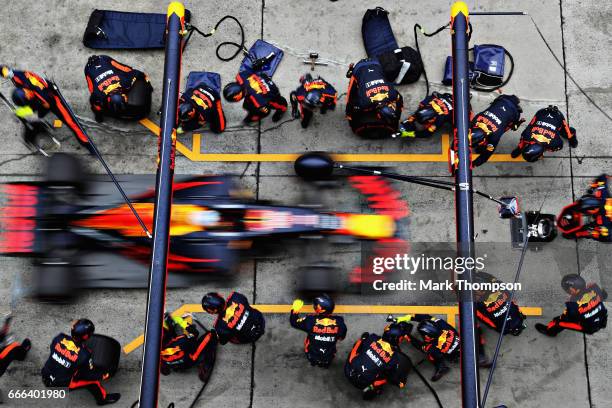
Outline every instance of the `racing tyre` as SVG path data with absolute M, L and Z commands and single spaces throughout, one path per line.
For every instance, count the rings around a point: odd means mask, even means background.
M 46 177 L 46 181 L 51 185 L 61 187 L 73 187 L 80 191 L 84 186 L 84 179 L 83 181 L 84 170 L 82 164 L 76 156 L 64 153 L 56 153 L 50 157 L 47 168 Z
M 66 263 L 59 263 L 55 264 L 41 264 L 35 269 L 34 280 L 35 295 L 40 301 L 50 303 L 68 303 L 74 299 L 75 288 L 74 283 L 77 279 L 75 279 L 76 269 L 71 267 Z
M 338 269 L 330 265 L 319 264 L 303 267 L 299 269 L 299 276 L 298 280 L 299 284 L 298 290 L 305 293 L 319 294 L 322 293 L 332 293 L 338 291 L 338 284 L 337 275 L 340 271 Z
M 107 374 L 111 377 L 115 375 L 118 369 L 121 352 L 121 347 L 118 341 L 106 335 L 95 334 L 87 341 L 87 345 L 92 352 L 92 358 L 94 369 L 102 374 Z

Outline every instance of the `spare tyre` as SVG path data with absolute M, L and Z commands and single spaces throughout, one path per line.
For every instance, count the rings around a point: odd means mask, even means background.
M 118 369 L 121 355 L 121 347 L 118 341 L 108 336 L 99 334 L 94 334 L 86 343 L 87 347 L 91 350 L 93 366 L 95 371 L 101 374 L 107 374 L 111 377 L 114 376 Z

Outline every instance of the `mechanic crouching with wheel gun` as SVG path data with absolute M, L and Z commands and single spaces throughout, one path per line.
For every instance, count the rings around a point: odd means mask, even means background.
M 412 329 L 412 325 L 404 322 L 398 322 L 385 327 L 382 337 L 372 333 L 364 332 L 354 345 L 345 364 L 344 371 L 347 378 L 355 387 L 362 390 L 362 399 L 370 400 L 382 393 L 383 387 L 388 382 L 401 388 L 405 386 L 408 374 L 412 366 L 410 359 L 400 349 L 401 341 L 406 340 Z
M 138 120 L 147 116 L 150 112 L 152 87 L 146 74 L 129 66 L 121 63 L 106 55 L 94 55 L 89 58 L 84 71 L 90 95 L 90 105 L 97 122 L 103 122 L 104 115 L 127 120 Z M 135 94 L 131 97 L 131 91 L 137 87 L 142 87 L 142 94 L 136 98 Z
M 302 128 L 307 128 L 313 116 L 313 113 L 318 109 L 323 115 L 329 110 L 335 110 L 337 99 L 337 90 L 320 76 L 315 79 L 309 74 L 305 74 L 300 79 L 300 85 L 296 90 L 291 93 L 290 98 L 292 109 L 292 117 L 300 120 Z
M 161 363 L 160 372 L 164 375 L 168 375 L 173 371 L 182 371 L 197 365 L 198 369 L 198 376 L 203 383 L 207 383 L 210 377 L 215 362 L 218 339 L 214 330 L 206 331 L 201 337 L 197 328 L 193 322 L 193 317 L 189 316 L 172 316 L 166 313 L 164 319 L 162 340 Z
M 100 381 L 107 379 L 110 375 L 97 372 L 93 364 L 91 351 L 87 347 L 85 343 L 93 334 L 95 330 L 94 324 L 89 319 L 79 319 L 73 323 L 70 336 L 61 332 L 52 341 L 50 348 L 50 355 L 41 372 L 43 382 L 46 387 L 66 387 L 71 391 L 82 388 L 87 389 L 94 397 L 98 405 L 112 404 L 118 401 L 121 395 L 118 393 L 108 394 Z
M 460 339 L 458 331 L 444 320 L 427 314 L 418 314 L 414 315 L 406 315 L 396 320 L 401 321 L 414 321 L 419 322 L 417 330 L 421 337 L 421 341 L 413 336 L 408 337 L 413 346 L 425 353 L 427 358 L 435 367 L 435 372 L 431 379 L 433 382 L 437 381 L 450 371 L 450 369 L 445 362 L 455 362 L 459 357 L 460 347 Z
M 245 296 L 237 292 L 232 292 L 227 299 L 223 299 L 219 293 L 211 292 L 202 297 L 202 306 L 205 311 L 210 314 L 216 314 L 217 318 L 214 324 L 214 328 L 218 337 L 219 343 L 223 345 L 229 342 L 236 344 L 244 344 L 256 342 L 265 332 L 265 321 L 262 313 L 250 306 L 249 302 Z
M 328 294 L 323 294 L 313 299 L 313 306 L 315 313 L 300 318 L 299 312 L 303 305 L 303 301 L 298 299 L 293 302 L 292 309 L 290 313 L 290 322 L 291 326 L 299 330 L 306 332 L 307 336 L 304 342 L 304 350 L 306 357 L 312 366 L 316 366 L 327 368 L 331 365 L 336 353 L 336 342 L 344 340 L 347 332 L 347 328 L 342 317 L 333 315 L 335 304 L 332 298 Z
M 433 93 L 420 102 L 416 112 L 411 115 L 399 125 L 398 132 L 395 136 L 415 138 L 427 138 L 432 136 L 436 131 L 452 124 L 453 116 L 453 99 L 451 94 L 447 93 L 441 94 L 437 92 L 431 92 Z
M 242 71 L 236 77 L 236 82 L 228 83 L 223 89 L 223 94 L 225 99 L 230 102 L 238 102 L 244 98 L 243 107 L 247 112 L 247 116 L 243 119 L 245 123 L 257 122 L 269 115 L 272 110 L 276 111 L 272 116 L 272 120 L 276 122 L 280 120 L 286 111 L 288 105 L 287 100 L 281 95 L 277 86 L 269 76 L 263 72 L 259 73 L 248 71 Z
M 566 307 L 562 315 L 556 317 L 546 325 L 538 323 L 534 326 L 539 332 L 548 336 L 554 337 L 563 330 L 567 329 L 589 334 L 594 334 L 607 326 L 607 310 L 603 302 L 607 299 L 607 292 L 594 283 L 586 284 L 586 282 L 580 275 L 574 274 L 569 274 L 562 278 L 561 286 L 570 296 L 567 302 L 565 303 Z
M 522 110 L 519 104 L 520 102 L 519 98 L 513 95 L 499 95 L 491 104 L 487 109 L 477 114 L 472 120 L 470 130 L 470 143 L 474 153 L 480 154 L 477 158 L 472 161 L 472 166 L 477 167 L 487 162 L 494 152 L 501 138 L 506 131 L 511 129 L 516 130 L 524 120 L 521 119 Z
M 537 111 L 527 127 L 522 133 L 520 141 L 517 147 L 511 152 L 511 156 L 516 159 L 520 154 L 526 162 L 534 162 L 540 159 L 543 155 L 545 151 L 557 151 L 563 149 L 563 141 L 561 137 L 567 137 L 570 147 L 576 148 L 578 144 L 575 129 L 569 126 L 564 116 L 556 106 L 549 105 L 548 107 Z
M 373 59 L 364 59 L 355 64 L 350 66 L 346 76 L 350 79 L 347 95 L 346 115 L 352 130 L 357 135 L 369 138 L 381 138 L 393 135 L 397 130 L 403 106 L 403 98 L 393 85 L 385 80 L 382 67 L 378 61 Z

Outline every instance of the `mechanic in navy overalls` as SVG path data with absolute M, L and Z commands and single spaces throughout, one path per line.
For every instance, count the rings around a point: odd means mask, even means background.
M 181 96 L 179 100 L 179 133 L 195 130 L 209 124 L 210 130 L 215 133 L 220 133 L 224 131 L 226 126 L 226 121 L 222 106 L 219 92 L 203 83 L 199 83 L 185 91 Z
M 517 147 L 510 153 L 514 159 L 520 155 L 528 162 L 534 162 L 540 159 L 545 151 L 557 151 L 563 149 L 563 143 L 562 136 L 568 139 L 569 144 L 572 148 L 576 148 L 578 144 L 575 130 L 569 126 L 564 116 L 556 106 L 549 105 L 548 107 L 537 111 L 527 127 L 522 133 L 520 141 Z
M 248 113 L 244 120 L 247 123 L 259 121 L 269 115 L 272 110 L 275 111 L 272 117 L 273 122 L 279 121 L 287 110 L 288 105 L 287 101 L 280 93 L 278 88 L 271 78 L 266 74 L 262 72 L 258 73 L 248 70 L 237 73 L 235 82 L 228 83 L 223 90 L 223 94 L 226 100 L 230 102 L 238 102 L 244 98 L 243 107 Z
M 491 104 L 487 109 L 481 112 L 474 117 L 471 123 L 470 133 L 471 137 L 471 146 L 474 152 L 480 155 L 472 161 L 472 166 L 477 167 L 487 162 L 494 152 L 501 138 L 506 131 L 511 129 L 516 130 L 523 121 L 521 117 L 522 110 L 519 104 L 519 98 L 513 95 L 499 95 Z
M 337 102 L 337 91 L 331 84 L 319 76 L 315 79 L 309 74 L 305 74 L 300 79 L 300 85 L 296 90 L 292 92 L 290 97 L 292 109 L 292 116 L 297 119 L 299 117 L 302 128 L 307 128 L 313 116 L 314 111 L 319 110 L 323 115 L 329 110 L 334 110 Z
M 153 89 L 147 76 L 142 72 L 119 62 L 106 55 L 94 55 L 89 58 L 84 70 L 87 83 L 90 94 L 90 104 L 97 122 L 102 122 L 104 115 L 126 119 L 141 119 L 147 116 L 150 110 L 150 95 Z M 137 81 L 143 81 L 148 93 L 148 98 L 143 98 L 146 102 L 139 106 L 132 104 L 128 108 L 128 94 Z
M 585 280 L 580 276 L 576 274 L 570 274 L 562 277 L 562 287 L 570 296 L 567 302 L 564 312 L 559 316 L 554 318 L 546 325 L 538 323 L 534 326 L 539 332 L 548 336 L 554 337 L 563 330 L 567 329 L 580 332 L 587 334 L 593 334 L 607 326 L 607 310 L 604 303 L 608 296 L 606 291 L 602 289 L 595 283 L 591 283 L 587 285 Z
M 262 313 L 250 306 L 249 302 L 245 296 L 237 292 L 232 292 L 227 299 L 223 299 L 220 294 L 211 291 L 202 298 L 202 307 L 207 313 L 218 315 L 214 325 L 220 344 L 225 344 L 229 342 L 236 344 L 254 343 L 265 333 L 265 321 Z
M 347 95 L 346 115 L 354 133 L 368 137 L 382 137 L 389 136 L 397 131 L 403 105 L 403 99 L 401 95 L 392 84 L 384 79 L 382 67 L 378 61 L 373 59 L 363 59 L 355 65 L 350 67 L 347 75 L 350 79 Z M 364 121 L 365 116 L 370 117 Z

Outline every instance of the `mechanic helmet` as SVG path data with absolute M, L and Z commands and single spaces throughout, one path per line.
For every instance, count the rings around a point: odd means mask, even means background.
M 29 103 L 29 99 L 25 90 L 20 88 L 17 88 L 13 90 L 12 95 L 12 101 L 18 106 L 25 106 Z
M 93 334 L 95 330 L 95 326 L 94 326 L 93 322 L 88 319 L 80 319 L 73 322 L 71 329 L 71 336 L 74 341 L 78 343 L 84 342 L 90 338 Z
M 430 320 L 423 320 L 418 324 L 417 329 L 420 334 L 424 337 L 434 338 L 438 338 L 441 334 L 440 329 Z
M 318 108 L 322 105 L 321 98 L 322 98 L 322 94 L 320 90 L 313 90 L 309 92 L 308 92 L 305 97 L 303 101 L 303 105 L 307 108 L 311 110 L 317 109 Z
M 585 194 L 580 199 L 580 208 L 582 212 L 588 213 L 592 213 L 598 211 L 602 204 L 602 201 L 590 194 Z
M 245 94 L 243 86 L 236 82 L 229 82 L 223 89 L 223 94 L 225 99 L 230 102 L 237 102 L 243 99 Z
M 484 131 L 482 129 L 478 128 L 473 128 L 475 129 L 470 130 L 471 140 L 471 147 L 476 147 L 484 144 L 486 140 L 486 135 Z
M 204 310 L 208 313 L 213 314 L 219 313 L 225 309 L 226 303 L 223 297 L 219 293 L 213 292 L 208 292 L 202 299 L 202 306 Z
M 187 101 L 184 102 L 179 105 L 179 121 L 182 122 L 187 122 L 193 119 L 196 113 L 195 108 L 191 102 Z
M 396 113 L 395 109 L 394 109 L 388 105 L 384 105 L 380 107 L 379 107 L 377 111 L 377 114 L 378 118 L 382 119 L 384 122 L 389 123 L 393 122 L 396 118 Z
M 386 326 L 382 335 L 382 339 L 393 346 L 399 346 L 399 342 L 401 337 L 408 334 L 407 332 L 401 323 L 393 323 Z M 410 325 L 408 327 L 412 328 Z
M 315 313 L 320 314 L 332 314 L 335 307 L 335 303 L 331 297 L 327 294 L 322 294 L 316 297 L 313 301 L 313 306 Z
M 307 74 L 302 75 L 299 80 L 300 83 L 303 84 L 308 81 L 312 81 L 313 79 L 312 75 L 309 73 L 305 73 Z
M 125 103 L 124 96 L 119 93 L 115 93 L 111 95 L 110 95 L 108 99 L 108 105 L 110 112 L 114 114 L 118 114 L 122 112 L 125 108 L 126 104 Z
M 496 282 L 498 280 L 494 276 L 488 273 L 484 272 L 477 272 L 472 275 L 472 283 L 479 284 Z M 483 298 L 489 295 L 491 291 L 482 289 L 474 289 L 474 293 L 476 296 L 476 301 L 480 301 L 484 300 Z
M 538 160 L 543 155 L 545 148 L 540 144 L 536 143 L 532 143 L 524 148 L 522 151 L 522 156 L 526 162 L 534 162 Z
M 584 279 L 580 275 L 576 274 L 567 274 L 562 279 L 561 285 L 564 291 L 570 293 L 570 289 L 575 289 L 579 291 L 585 289 L 586 283 Z

